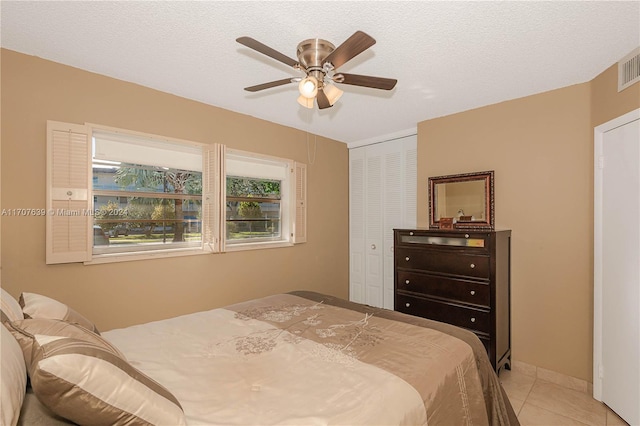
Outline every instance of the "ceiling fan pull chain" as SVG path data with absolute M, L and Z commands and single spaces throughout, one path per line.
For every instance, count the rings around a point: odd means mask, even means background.
M 317 135 L 314 134 L 314 142 L 313 159 L 312 161 L 310 152 L 309 135 L 309 131 L 311 119 L 312 110 L 308 110 L 307 130 L 306 134 L 307 138 L 307 153 L 308 165 L 312 165 L 315 163 L 317 147 Z

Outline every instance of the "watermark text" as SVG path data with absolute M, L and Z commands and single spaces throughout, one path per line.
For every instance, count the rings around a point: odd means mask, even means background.
M 127 209 L 95 209 L 54 209 L 32 208 L 10 208 L 10 209 L 1 209 L 1 216 L 80 216 L 101 216 L 105 217 L 122 216 L 127 216 Z

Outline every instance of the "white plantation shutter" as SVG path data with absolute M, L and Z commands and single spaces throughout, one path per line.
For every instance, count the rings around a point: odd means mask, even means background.
M 91 139 L 87 126 L 51 121 L 47 121 L 47 152 L 46 223 L 46 264 L 81 262 L 90 260 L 93 241 L 91 206 Z
M 293 242 L 294 244 L 307 242 L 307 168 L 306 164 L 294 162 L 295 199 L 295 212 L 293 228 Z
M 225 145 L 213 144 L 203 147 L 202 155 L 203 159 L 202 218 L 202 234 L 204 250 L 214 253 L 215 252 L 224 252 L 225 218 L 226 179 L 225 176 Z

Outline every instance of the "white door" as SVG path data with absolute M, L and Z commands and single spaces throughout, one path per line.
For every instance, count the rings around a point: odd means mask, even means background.
M 382 158 L 378 150 L 367 147 L 361 147 L 350 150 L 350 168 L 349 172 L 350 190 L 349 217 L 350 227 L 350 300 L 382 308 L 383 300 L 382 219 L 383 194 L 381 188 L 383 177 Z
M 371 149 L 367 150 L 365 165 L 366 184 L 365 197 L 365 275 L 365 304 L 378 307 L 383 307 L 383 267 L 382 250 L 383 222 L 381 213 L 383 209 L 384 203 L 382 188 L 383 176 L 383 156 L 379 151 L 380 145 L 376 145 Z
M 350 150 L 349 155 L 349 232 L 350 236 L 349 241 L 350 270 L 349 277 L 349 297 L 351 301 L 362 303 L 365 301 L 365 263 L 364 259 L 365 235 L 365 154 L 366 150 L 362 148 Z
M 416 224 L 417 152 L 417 137 L 414 135 L 388 142 L 387 150 L 383 153 L 384 169 L 384 175 L 382 191 L 384 200 L 382 216 L 383 220 L 382 247 L 383 271 L 383 301 L 382 306 L 387 309 L 394 309 L 394 237 L 393 228 L 415 228 Z
M 634 119 L 619 125 L 615 122 L 596 139 L 596 232 L 595 239 L 596 249 L 595 270 L 596 280 L 602 280 L 596 286 L 594 300 L 599 307 L 594 309 L 594 323 L 600 322 L 594 329 L 601 328 L 601 336 L 594 339 L 594 349 L 597 344 L 600 353 L 593 358 L 600 361 L 594 376 L 594 396 L 600 390 L 600 399 L 631 425 L 640 425 L 640 120 Z M 600 382 L 600 389 L 596 389 L 596 375 Z
M 417 139 L 415 135 L 390 141 L 351 149 L 349 154 L 350 164 L 350 300 L 388 309 L 394 309 L 393 228 L 416 226 L 416 179 Z

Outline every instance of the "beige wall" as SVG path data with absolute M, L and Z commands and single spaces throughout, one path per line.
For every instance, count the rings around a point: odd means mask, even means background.
M 590 381 L 592 377 L 593 309 L 593 127 L 634 109 L 640 107 L 640 84 L 636 84 L 621 93 L 617 93 L 617 66 L 613 66 L 590 82 L 418 123 L 418 206 L 418 226 L 428 226 L 427 177 L 495 169 L 495 196 L 496 228 L 512 230 L 512 346 L 514 359 Z
M 16 297 L 23 291 L 42 293 L 61 300 L 93 319 L 104 330 L 220 306 L 260 296 L 297 289 L 308 289 L 346 298 L 348 293 L 348 150 L 344 143 L 318 137 L 315 162 L 308 165 L 308 242 L 294 247 L 87 266 L 79 264 L 45 265 L 45 220 L 40 217 L 2 217 L 2 286 Z M 2 49 L 2 131 L 2 173 L 1 203 L 4 208 L 45 208 L 45 133 L 46 119 L 77 123 L 89 122 L 201 142 L 221 142 L 229 147 L 289 158 L 308 164 L 306 134 L 300 131 L 132 84 Z
M 590 82 L 423 122 L 418 127 L 418 225 L 428 226 L 427 177 L 495 169 L 496 226 L 513 230 L 512 292 L 513 358 L 591 381 L 593 305 L 592 287 L 593 243 L 593 127 L 640 107 L 640 83 L 617 94 L 615 65 Z M 309 168 L 309 243 L 290 248 L 94 266 L 44 264 L 44 219 L 2 217 L 2 286 L 16 296 L 23 290 L 43 293 L 67 302 L 96 321 L 102 330 L 219 306 L 280 291 L 304 288 L 348 298 L 348 154 L 345 144 L 318 137 L 317 160 Z M 90 122 L 203 142 L 222 142 L 229 146 L 307 162 L 306 136 L 303 132 L 119 81 L 2 49 L 2 103 L 1 204 L 3 208 L 44 208 L 45 122 L 49 119 L 79 123 Z
M 610 67 L 591 81 L 592 99 L 592 126 L 595 127 L 640 107 L 640 83 L 636 83 L 621 92 L 617 92 L 617 84 L 618 74 L 617 64 Z

